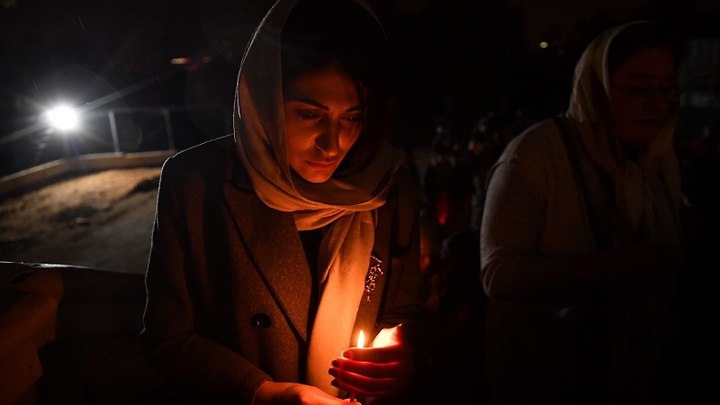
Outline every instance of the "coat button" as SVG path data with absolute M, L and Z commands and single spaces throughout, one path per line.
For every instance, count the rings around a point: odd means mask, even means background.
M 250 319 L 250 323 L 252 327 L 257 327 L 265 329 L 270 327 L 272 323 L 270 316 L 264 313 L 257 313 L 252 315 Z

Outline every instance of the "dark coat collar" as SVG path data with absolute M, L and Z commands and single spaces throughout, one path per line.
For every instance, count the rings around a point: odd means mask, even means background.
M 307 342 L 307 333 L 308 309 L 310 305 L 312 277 L 292 214 L 271 209 L 262 202 L 253 191 L 252 184 L 240 160 L 233 158 L 232 182 L 225 182 L 223 194 L 241 240 L 254 264 L 255 269 L 263 280 L 272 296 L 300 339 Z
M 265 205 L 254 192 L 251 181 L 241 161 L 234 154 L 229 172 L 232 180 L 224 182 L 223 194 L 234 221 L 240 237 L 251 258 L 259 275 L 263 280 L 278 306 L 293 327 L 296 337 L 307 343 L 308 333 L 308 310 L 311 304 L 311 290 L 312 276 L 292 214 L 275 210 Z M 380 209 L 379 225 L 375 237 L 375 254 L 381 257 L 383 272 L 387 272 L 390 258 L 389 250 L 393 209 L 394 203 Z M 364 293 L 356 320 L 356 327 L 361 327 L 369 332 L 374 328 L 381 301 L 386 275 L 377 279 L 377 286 L 369 302 Z

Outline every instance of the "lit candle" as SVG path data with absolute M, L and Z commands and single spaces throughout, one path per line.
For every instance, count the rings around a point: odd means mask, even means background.
M 364 347 L 365 339 L 364 332 L 361 330 L 359 333 L 357 343 L 357 347 Z M 350 396 L 350 402 L 356 402 L 355 393 L 351 391 Z

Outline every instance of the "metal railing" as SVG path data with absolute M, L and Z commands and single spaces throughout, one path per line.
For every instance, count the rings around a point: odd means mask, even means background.
M 209 139 L 230 133 L 232 127 L 231 112 L 222 109 L 210 107 L 134 107 L 128 108 L 99 109 L 82 113 L 79 129 L 64 132 L 52 129 L 42 117 L 37 117 L 24 123 L 22 127 L 9 134 L 0 137 L 0 178 L 57 160 L 95 154 L 114 154 L 118 155 L 130 153 L 184 149 Z

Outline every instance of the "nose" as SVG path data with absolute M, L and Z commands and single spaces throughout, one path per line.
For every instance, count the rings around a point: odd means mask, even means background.
M 650 111 L 659 115 L 664 115 L 667 111 L 671 102 L 667 99 L 662 97 L 656 91 L 648 96 L 642 106 L 646 111 Z
M 339 149 L 340 125 L 336 120 L 328 119 L 323 125 L 319 134 L 315 140 L 315 147 L 322 151 L 325 157 L 333 157 L 339 154 Z

